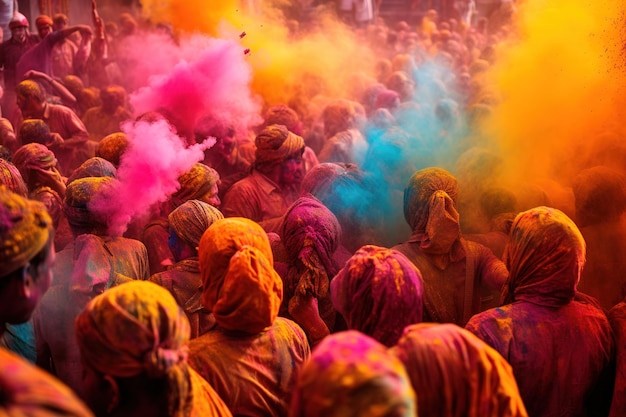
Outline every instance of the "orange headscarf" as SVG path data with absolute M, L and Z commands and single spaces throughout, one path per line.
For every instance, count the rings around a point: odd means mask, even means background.
M 249 219 L 236 217 L 218 220 L 204 232 L 199 245 L 199 263 L 203 286 L 202 303 L 213 314 L 219 326 L 228 330 L 244 332 L 250 334 L 257 334 L 272 325 L 278 314 L 283 295 L 282 280 L 273 268 L 273 257 L 268 236 L 258 224 Z

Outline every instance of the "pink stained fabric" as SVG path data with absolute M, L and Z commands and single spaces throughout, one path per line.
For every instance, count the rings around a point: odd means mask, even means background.
M 524 417 L 528 416 L 520 395 L 511 367 L 499 353 L 468 331 L 453 324 L 443 324 L 424 323 L 407 326 L 397 345 L 390 351 L 404 363 L 417 397 L 417 406 L 420 417 Z
M 407 325 L 421 322 L 423 313 L 423 290 L 421 272 L 403 254 L 397 251 L 371 245 L 367 245 L 358 250 L 333 279 L 331 283 L 331 293 L 334 306 L 346 321 L 348 328 L 360 331 L 389 347 L 395 345 Z
M 50 417 L 54 416 L 75 417 L 89 417 L 93 416 L 92 412 L 87 408 L 69 388 L 43 370 L 28 363 L 16 355 L 0 347 L 0 367 L 3 371 L 0 375 L 0 390 L 3 394 L 3 400 L 0 406 L 0 414 L 8 416 L 19 416 L 26 415 L 36 417 Z
M 615 381 L 612 400 L 609 417 L 618 417 L 626 415 L 626 302 L 622 301 L 615 306 L 609 311 L 608 316 L 614 335 L 616 351 L 615 360 Z
M 557 209 L 538 207 L 519 214 L 514 221 L 505 253 L 505 259 L 510 269 L 510 277 L 503 291 L 504 306 L 476 314 L 465 327 L 499 352 L 511 365 L 529 415 L 538 417 L 559 415 L 578 416 L 604 415 L 608 412 L 611 390 L 610 368 L 614 352 L 612 332 L 607 318 L 595 301 L 576 292 L 576 287 L 584 262 L 584 242 L 577 228 L 569 218 Z
M 415 395 L 403 365 L 399 360 L 389 353 L 385 347 L 368 336 L 353 330 L 328 335 L 315 349 L 310 359 L 301 370 L 295 390 L 289 417 L 375 417 L 386 416 L 413 417 L 417 416 Z

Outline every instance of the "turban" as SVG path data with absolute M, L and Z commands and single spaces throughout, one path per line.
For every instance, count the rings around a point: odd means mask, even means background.
M 96 196 L 112 185 L 114 179 L 107 177 L 88 177 L 75 180 L 67 186 L 63 209 L 63 211 L 71 227 L 75 234 L 88 233 L 94 233 L 94 231 L 102 231 L 106 230 L 106 219 L 102 218 L 95 213 L 89 206 Z
M 405 326 L 421 322 L 423 311 L 423 287 L 421 274 L 417 267 L 401 253 L 397 251 L 367 244 L 357 251 L 333 279 L 331 285 L 331 295 L 335 308 L 344 318 L 349 328 L 363 332 L 387 346 L 393 346 L 399 339 Z
M 291 132 L 283 125 L 271 125 L 266 127 L 257 135 L 255 140 L 256 150 L 255 155 L 256 165 L 264 164 L 273 165 L 281 163 L 289 156 L 299 152 L 301 155 L 305 146 L 303 138 Z
M 542 206 L 520 213 L 513 222 L 509 236 L 509 241 L 505 247 L 503 259 L 509 272 L 509 276 L 503 288 L 503 305 L 522 300 L 549 307 L 558 307 L 569 303 L 574 297 L 585 260 L 586 249 L 585 242 L 579 230 L 572 220 L 558 209 Z
M 197 200 L 188 200 L 170 213 L 168 217 L 169 225 L 178 236 L 193 247 L 197 248 L 204 232 L 216 221 L 224 218 L 222 213 L 216 208 L 207 203 Z
M 109 161 L 118 168 L 121 161 L 121 158 L 129 143 L 126 134 L 121 132 L 116 132 L 105 137 L 98 143 L 96 155 L 101 157 Z
M 449 253 L 453 244 L 460 236 L 459 215 L 455 207 L 456 200 L 458 195 L 458 185 L 456 179 L 446 170 L 439 168 L 427 168 L 418 171 L 410 178 L 404 192 L 404 215 L 413 232 L 411 241 L 419 241 L 422 249 L 427 253 L 442 254 Z
M 201 199 L 207 195 L 215 185 L 219 184 L 220 177 L 218 172 L 212 168 L 202 163 L 196 163 L 190 170 L 179 176 L 178 180 L 180 184 L 180 189 L 171 196 L 171 202 L 176 208 L 186 201 L 194 199 Z
M 22 122 L 19 131 L 19 135 L 20 139 L 23 144 L 33 143 L 39 143 L 45 145 L 49 143 L 51 133 L 47 124 L 41 119 L 27 119 Z
M 257 334 L 272 325 L 278 314 L 283 295 L 282 280 L 273 268 L 273 257 L 269 240 L 264 230 L 256 223 L 249 219 L 234 217 L 216 221 L 204 232 L 199 245 L 199 262 L 203 288 L 202 299 L 203 304 L 214 316 L 219 326 L 225 329 L 244 332 L 250 334 Z
M 5 160 L 0 158 L 0 184 L 6 185 L 11 191 L 23 197 L 27 197 L 28 191 L 26 186 L 18 169 L 11 163 Z
M 511 367 L 499 353 L 468 331 L 453 324 L 443 324 L 423 323 L 412 325 L 407 327 L 396 347 L 391 350 L 403 363 L 416 393 L 419 413 L 420 417 L 527 417 Z
M 149 281 L 131 281 L 110 289 L 93 299 L 77 317 L 75 323 L 76 336 L 82 359 L 87 366 L 103 374 L 121 378 L 128 378 L 145 373 L 149 378 L 166 378 L 169 384 L 170 400 L 170 415 L 182 417 L 185 407 L 189 412 L 191 390 L 187 365 L 187 344 L 190 333 L 190 326 L 185 314 L 167 290 Z
M 69 184 L 75 180 L 90 177 L 107 177 L 116 178 L 117 171 L 114 165 L 106 159 L 99 157 L 93 157 L 88 159 L 75 169 L 67 180 L 67 184 Z
M 283 125 L 291 132 L 297 135 L 302 135 L 302 124 L 298 115 L 295 110 L 285 105 L 277 105 L 269 108 L 265 116 L 264 126 L 275 125 Z
M 35 22 L 37 28 L 41 28 L 49 25 L 50 26 L 54 25 L 52 20 L 49 16 L 45 15 L 39 15 L 41 16 L 37 17 Z
M 53 231 L 52 221 L 45 207 L 42 203 L 24 198 L 12 192 L 5 187 L 0 186 L 0 277 L 4 277 L 24 266 L 45 247 Z
M 310 359 L 301 369 L 295 391 L 290 415 L 300 417 L 381 417 L 386 416 L 413 417 L 417 415 L 415 404 L 415 394 L 401 362 L 389 353 L 385 347 L 371 338 L 357 331 L 345 331 L 327 336 L 314 350 Z
M 49 150 L 46 146 L 38 143 L 31 143 L 22 146 L 16 151 L 13 157 L 13 162 L 20 172 L 24 181 L 28 184 L 31 182 L 30 175 L 31 171 L 47 171 L 57 166 L 57 160 L 53 152 Z
M 283 218 L 281 229 L 281 236 L 289 258 L 289 263 L 299 267 L 291 267 L 288 274 L 287 283 L 295 287 L 290 289 L 290 293 L 298 293 L 304 296 L 311 292 L 315 297 L 322 297 L 327 296 L 329 281 L 339 269 L 335 264 L 332 257 L 338 247 L 341 236 L 341 228 L 337 219 L 333 213 L 316 198 L 304 196 L 300 198 L 290 206 Z

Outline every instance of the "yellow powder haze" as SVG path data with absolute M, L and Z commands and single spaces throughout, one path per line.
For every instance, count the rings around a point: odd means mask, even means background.
M 245 32 L 242 42 L 242 50 L 249 49 L 248 59 L 254 74 L 252 84 L 253 91 L 262 96 L 268 105 L 285 104 L 297 93 L 304 94 L 304 102 L 317 93 L 333 97 L 353 97 L 355 75 L 360 73 L 373 74 L 374 55 L 358 41 L 350 29 L 338 23 L 331 17 L 320 19 L 314 31 L 307 30 L 305 36 L 303 28 L 294 35 L 290 33 L 287 20 L 277 8 L 252 11 L 241 6 L 242 1 L 232 0 L 213 0 L 171 1 L 148 0 L 142 2 L 144 14 L 152 20 L 171 22 L 176 30 L 189 33 L 198 32 L 219 38 L 232 39 Z
M 597 161 L 589 161 L 590 155 L 608 144 L 600 142 L 599 135 L 624 123 L 626 106 L 625 23 L 626 1 L 612 0 L 597 2 L 586 0 L 527 0 L 520 6 L 517 23 L 519 36 L 498 48 L 498 62 L 488 76 L 495 86 L 501 100 L 488 124 L 491 139 L 498 144 L 510 177 L 516 180 L 530 177 L 555 179 L 565 186 L 579 169 L 594 165 Z

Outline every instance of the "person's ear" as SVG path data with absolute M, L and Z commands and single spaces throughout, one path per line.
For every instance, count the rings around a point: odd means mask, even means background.
M 30 263 L 22 267 L 22 278 L 19 287 L 19 295 L 25 298 L 30 298 L 34 284 L 34 278 L 32 272 L 32 268 Z
M 105 387 L 104 392 L 105 397 L 107 402 L 107 411 L 109 414 L 119 407 L 120 399 L 120 393 L 119 386 L 116 380 L 112 376 L 108 375 L 104 375 L 103 378 Z

